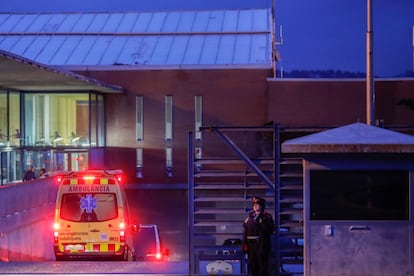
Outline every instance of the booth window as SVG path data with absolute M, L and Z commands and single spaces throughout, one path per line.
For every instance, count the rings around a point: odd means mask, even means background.
M 310 170 L 310 220 L 409 220 L 409 172 L 401 170 L 380 171 L 368 170 Z

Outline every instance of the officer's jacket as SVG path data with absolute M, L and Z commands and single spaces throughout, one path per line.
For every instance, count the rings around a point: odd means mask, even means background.
M 265 211 L 262 212 L 257 216 L 254 211 L 250 212 L 248 217 L 243 224 L 244 230 L 244 241 L 247 241 L 250 237 L 250 239 L 256 237 L 263 242 L 270 242 L 270 237 L 273 232 L 275 228 L 274 222 L 271 215 Z

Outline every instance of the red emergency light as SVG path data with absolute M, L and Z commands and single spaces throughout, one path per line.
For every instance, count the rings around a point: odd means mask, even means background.
M 123 181 L 123 176 L 121 175 L 116 175 L 116 178 L 119 184 L 120 182 L 120 185 Z
M 54 242 L 57 243 L 58 243 L 59 239 L 59 229 L 60 227 L 58 223 L 54 223 L 53 227 L 54 229 Z
M 125 240 L 125 223 L 123 222 L 121 222 L 119 226 L 120 230 L 120 242 L 125 242 L 126 238 Z

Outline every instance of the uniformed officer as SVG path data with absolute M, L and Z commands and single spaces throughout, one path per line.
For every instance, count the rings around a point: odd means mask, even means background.
M 247 246 L 248 260 L 248 265 L 249 275 L 256 276 L 267 276 L 269 273 L 268 268 L 269 256 L 271 249 L 271 235 L 275 229 L 274 221 L 271 215 L 265 211 L 265 205 L 266 203 L 264 199 L 259 197 L 253 197 L 252 201 L 253 207 L 253 211 L 250 212 L 248 216 L 244 221 L 243 225 L 244 229 L 244 246 Z

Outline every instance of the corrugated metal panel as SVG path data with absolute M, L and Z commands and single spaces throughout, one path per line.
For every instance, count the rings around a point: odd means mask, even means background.
M 5 51 L 11 52 L 11 50 L 18 41 L 20 38 L 20 36 L 12 35 L 10 36 L 4 36 L 0 38 L 0 49 L 4 50 Z
M 4 21 L 0 26 L 0 31 L 5 32 L 11 32 L 14 26 L 16 26 L 24 16 L 24 14 L 21 14 L 17 15 L 6 15 L 6 17 Z
M 144 32 L 233 32 L 240 31 L 247 32 L 270 31 L 269 10 L 225 10 L 221 11 L 197 11 L 175 12 L 161 12 L 151 13 L 147 12 L 139 13 L 84 13 L 62 14 L 0 14 L 0 32 L 51 32 L 51 31 L 68 33 L 73 32 L 89 33 Z
M 207 32 L 208 23 L 209 15 L 210 12 L 206 11 L 199 11 L 201 12 L 196 12 L 195 18 L 193 22 L 193 26 L 192 31 L 200 33 Z
M 188 36 L 175 36 L 173 41 L 171 45 L 171 50 L 169 55 L 166 61 L 164 62 L 167 64 L 182 64 L 183 59 L 186 51 L 186 49 L 188 42 Z
M 200 57 L 200 63 L 209 65 L 214 64 L 216 63 L 217 55 L 219 48 L 218 48 L 220 40 L 220 35 L 209 35 L 211 36 L 206 36 L 203 45 L 202 51 Z M 228 50 L 226 49 L 221 49 L 224 50 Z
M 25 53 L 29 47 L 33 47 L 34 46 L 32 42 L 35 40 L 36 36 L 32 35 L 25 35 L 27 36 L 22 36 L 13 47 L 11 52 L 21 56 L 25 56 Z
M 219 64 L 233 64 L 234 58 L 235 40 L 236 36 L 234 35 L 228 35 L 226 36 L 222 36 L 220 39 L 219 49 L 226 49 L 226 51 L 218 51 L 217 55 L 217 59 L 216 63 Z
M 26 30 L 27 32 L 36 33 L 41 32 L 43 28 L 45 28 L 52 17 L 52 15 L 46 15 L 44 16 L 38 15 L 30 24 Z
M 30 14 L 23 16 L 18 22 L 18 24 L 15 24 L 11 31 L 14 32 L 25 32 L 33 22 L 39 15 L 35 14 Z
M 163 30 L 165 32 L 176 32 L 180 23 L 181 15 L 181 13 L 175 12 L 170 12 L 172 13 L 168 13 L 165 19 L 165 22 Z
M 82 14 L 76 22 L 74 22 L 73 28 L 68 32 L 85 33 L 86 33 L 89 27 L 92 23 L 96 15 L 97 14 Z
M 138 18 L 139 14 L 136 14 L 128 13 L 124 15 L 123 15 L 120 23 L 117 30 L 118 32 L 125 33 L 131 32 L 131 30 Z
M 117 64 L 118 62 L 117 57 L 118 59 L 119 53 L 119 49 L 121 49 L 124 47 L 128 37 L 124 36 L 122 37 L 115 37 L 108 46 L 104 55 L 102 56 L 100 60 L 100 64 L 106 64 L 110 65 Z
M 207 20 L 207 27 L 206 31 L 209 32 L 221 32 L 223 23 L 222 25 L 224 15 L 222 11 L 212 11 L 210 12 L 209 12 Z
M 252 30 L 269 30 L 270 27 L 271 29 L 271 20 L 270 16 L 268 12 L 270 12 L 267 10 L 253 10 L 252 13 L 254 13 L 250 16 L 254 19 L 253 21 Z M 259 18 L 263 19 L 261 20 L 255 20 Z
M 180 16 L 180 20 L 179 23 L 176 28 L 176 32 L 186 33 L 193 31 L 193 23 L 196 16 L 196 13 L 194 12 L 190 12 L 192 13 L 182 13 L 178 16 Z
M 181 65 L 263 65 L 271 67 L 271 26 L 269 10 L 224 10 L 222 11 L 206 11 L 122 13 L 78 13 L 56 14 L 0 14 L 0 48 L 45 64 L 90 66 L 97 65 L 155 65 L 160 66 Z
M 111 33 L 117 32 L 117 28 L 118 29 L 124 15 L 125 14 L 115 13 L 114 14 L 110 14 L 109 16 L 104 23 L 104 25 L 102 29 L 101 30 L 102 32 Z
M 200 59 L 201 53 L 203 49 L 203 45 L 205 37 L 206 36 L 198 35 L 194 35 L 190 37 L 189 36 L 188 43 L 185 54 L 183 60 L 182 64 L 198 64 L 200 63 Z
M 247 32 L 252 29 L 253 23 L 253 15 L 252 17 L 251 13 L 246 13 L 246 11 L 240 11 L 239 15 L 238 26 L 238 31 L 242 31 Z
M 148 27 L 149 26 L 153 16 L 153 14 L 145 13 L 141 14 L 138 14 L 138 17 L 131 29 L 131 33 L 138 32 L 146 32 Z
M 226 11 L 224 15 L 223 28 L 223 32 L 229 32 L 234 31 L 237 29 L 238 19 L 238 11 Z
M 84 61 L 93 47 L 96 41 L 97 37 L 95 36 L 83 36 L 80 40 L 77 47 L 75 48 L 73 53 L 68 59 L 66 63 L 69 64 L 84 64 Z
M 85 64 L 90 65 L 96 65 L 101 64 L 100 62 L 106 51 L 109 45 L 112 41 L 112 37 L 110 36 L 101 36 L 96 39 L 92 49 L 86 57 L 84 61 Z
M 28 47 L 26 51 L 24 52 L 23 56 L 27 58 L 32 60 L 36 60 L 38 56 L 50 39 L 50 36 L 36 36 L 31 44 L 31 47 Z
M 52 58 L 49 62 L 50 65 L 68 65 L 67 61 L 68 61 L 74 51 L 76 47 L 78 47 L 79 43 L 81 40 L 82 36 L 77 35 L 75 36 L 66 36 L 65 40 L 58 42 L 61 42 Z
M 54 36 L 52 40 L 52 36 L 47 36 L 50 38 L 48 43 L 46 44 L 44 49 L 41 51 L 35 60 L 41 63 L 46 64 L 51 64 L 51 60 L 56 56 L 56 54 L 66 39 L 66 36 Z
M 149 58 L 149 62 L 150 64 L 159 65 L 166 64 L 165 62 L 168 58 L 171 52 L 172 47 L 171 46 L 174 39 L 175 38 L 171 35 L 166 35 L 168 36 L 160 36 L 155 46 L 153 54 Z M 163 46 L 168 45 L 168 48 Z
M 251 51 L 252 57 L 251 55 L 250 62 L 253 63 L 261 63 L 268 61 L 269 51 L 268 45 L 272 43 L 271 42 L 268 37 L 261 35 L 252 35 L 252 41 L 251 48 L 255 51 Z
M 72 32 L 77 22 L 81 20 L 80 19 L 82 15 L 80 14 L 69 14 L 67 15 L 63 15 L 63 21 L 60 25 L 57 21 L 57 27 L 56 32 L 59 33 L 67 33 Z
M 234 50 L 234 63 L 237 64 L 248 64 L 252 62 L 250 62 L 251 50 L 250 51 L 252 40 L 252 36 L 237 36 L 236 39 L 236 46 Z

